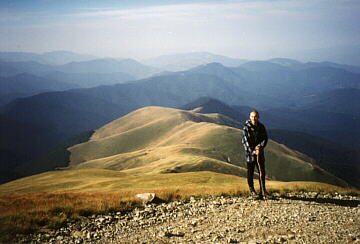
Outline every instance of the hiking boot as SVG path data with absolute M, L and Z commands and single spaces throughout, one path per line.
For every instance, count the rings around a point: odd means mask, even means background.
M 270 199 L 271 197 L 271 196 L 266 190 L 265 193 L 260 192 L 259 195 L 259 199 L 266 200 L 266 199 Z
M 250 188 L 250 194 L 249 192 L 250 197 L 256 197 L 257 195 L 256 191 L 254 190 L 256 189 Z

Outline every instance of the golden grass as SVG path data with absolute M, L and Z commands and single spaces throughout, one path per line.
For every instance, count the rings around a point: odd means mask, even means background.
M 111 211 L 127 211 L 138 205 L 138 201 L 135 197 L 136 193 L 155 192 L 158 197 L 166 201 L 187 198 L 191 196 L 201 196 L 221 194 L 240 194 L 245 192 L 245 179 L 230 175 L 219 174 L 211 172 L 204 172 L 176 174 L 144 175 L 139 176 L 127 175 L 121 172 L 106 170 L 90 170 L 82 170 L 49 172 L 11 182 L 0 186 L 0 233 L 22 233 L 31 232 L 43 228 L 58 228 L 69 219 Z M 70 184 L 76 180 L 77 184 Z
M 59 228 L 70 219 L 77 219 L 81 216 L 87 216 L 109 212 L 126 212 L 141 204 L 135 197 L 136 194 L 144 191 L 134 191 L 132 192 L 121 192 L 89 193 L 85 192 L 81 193 L 36 193 L 12 194 L 2 195 L 0 198 L 0 236 L 3 235 L 3 238 L 10 237 L 17 233 L 31 233 L 44 228 L 48 229 Z M 190 196 L 202 196 L 227 193 L 234 194 L 239 192 L 223 188 L 213 189 L 201 188 L 181 190 L 180 189 L 162 190 L 155 190 L 150 192 L 155 192 L 158 197 L 163 200 L 169 201 L 177 199 L 184 199 Z
M 12 235 L 16 233 L 30 233 L 43 228 L 57 228 L 62 226 L 67 220 L 79 218 L 79 216 L 86 216 L 111 211 L 127 211 L 137 204 L 132 194 L 123 192 L 124 193 L 36 193 L 14 194 L 1 195 L 0 200 L 0 235 Z
M 185 111 L 177 109 L 157 107 L 146 107 L 135 111 L 98 129 L 88 142 L 77 145 L 70 148 L 71 156 L 70 169 L 89 169 L 93 168 L 119 170 L 131 174 L 154 174 L 168 172 L 183 172 L 207 170 L 240 176 L 245 176 L 244 150 L 241 142 L 242 130 L 225 125 L 233 125 L 237 122 L 218 114 L 202 114 L 191 111 Z M 312 159 L 302 154 L 270 140 L 265 152 L 267 161 L 266 166 L 267 175 L 274 179 L 283 181 L 296 180 L 319 181 L 342 186 L 347 186 L 344 181 L 325 171 L 314 167 L 311 163 Z
M 335 193 L 335 192 L 347 195 L 360 195 L 360 191 L 354 188 L 346 188 L 319 182 L 299 181 L 288 182 L 274 181 L 267 181 L 266 186 L 267 184 L 267 190 L 270 192 L 276 192 L 280 194 L 281 195 L 283 195 L 289 192 L 295 192 L 293 193 L 302 192 L 307 192 L 328 193 Z
M 1 185 L 0 186 L 0 194 L 25 193 L 52 192 L 113 192 L 134 191 L 171 189 L 180 190 L 202 187 L 206 187 L 211 188 L 220 186 L 225 187 L 245 184 L 244 178 L 234 176 L 234 175 L 221 174 L 213 172 L 193 172 L 170 174 L 155 174 L 131 175 L 118 171 L 98 169 L 83 169 L 80 170 L 53 171 L 23 178 Z
M 92 137 L 90 141 L 74 146 L 69 149 L 71 152 L 71 161 L 70 165 L 75 166 L 82 162 L 110 157 L 114 155 L 130 153 L 139 150 L 149 149 L 150 150 L 165 146 L 182 146 L 186 145 L 199 146 L 203 143 L 203 138 L 214 130 L 218 129 L 216 123 L 220 121 L 218 118 L 175 109 L 156 107 L 148 107 L 136 111 L 126 116 L 112 122 L 97 130 Z M 122 161 L 117 160 L 112 163 L 117 164 Z M 200 123 L 200 121 L 206 121 L 211 123 Z M 196 122 L 192 121 L 191 119 L 196 120 Z

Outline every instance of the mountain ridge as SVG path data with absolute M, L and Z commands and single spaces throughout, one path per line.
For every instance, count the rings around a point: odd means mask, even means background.
M 115 73 L 122 72 L 132 76 L 138 79 L 148 77 L 161 71 L 159 70 L 142 64 L 132 59 L 123 59 L 119 60 L 110 58 L 106 58 L 104 59 L 98 59 L 83 61 L 73 61 L 65 64 L 59 65 L 52 65 L 40 63 L 36 61 L 30 60 L 31 61 L 12 62 L 0 61 L 0 76 L 10 76 L 15 75 L 21 73 L 29 73 L 35 75 L 42 76 L 48 73 L 57 71 L 67 73 Z
M 232 174 L 245 177 L 246 173 L 243 152 L 238 148 L 241 147 L 241 124 L 221 114 L 202 114 L 191 111 L 160 107 L 143 107 L 96 130 L 89 141 L 73 146 L 67 149 L 71 152 L 69 169 L 80 169 L 97 168 L 119 170 L 126 173 L 137 174 L 202 171 L 206 170 L 221 173 Z M 279 180 L 299 180 L 322 181 L 345 185 L 346 183 L 313 164 L 313 160 L 306 155 L 293 151 L 285 146 L 270 140 L 266 155 L 270 163 L 267 168 L 269 178 Z M 283 172 L 284 164 L 288 168 L 288 172 Z
M 182 71 L 193 68 L 197 66 L 209 63 L 217 62 L 221 63 L 226 66 L 237 66 L 247 61 L 243 59 L 230 58 L 225 56 L 214 54 L 207 52 L 193 52 L 191 53 L 187 53 L 173 54 L 160 56 L 150 59 L 144 60 L 143 62 L 148 65 L 160 68 L 164 70 L 173 71 Z
M 20 62 L 35 61 L 43 64 L 56 65 L 61 65 L 73 61 L 84 61 L 94 59 L 96 58 L 96 56 L 85 54 L 80 54 L 68 51 L 53 51 L 51 52 L 46 52 L 41 54 L 37 53 L 29 52 L 0 52 L 0 60 L 8 62 Z
M 56 80 L 25 73 L 21 73 L 13 76 L 7 77 L 0 77 L 0 94 L 1 98 L 0 100 L 0 104 L 5 104 L 17 98 L 25 97 L 29 97 L 35 95 L 46 92 L 55 91 L 60 91 L 78 88 L 78 86 L 74 84 L 63 81 Z

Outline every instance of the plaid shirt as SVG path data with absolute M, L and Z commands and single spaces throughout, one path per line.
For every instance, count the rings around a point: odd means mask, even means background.
M 246 163 L 257 161 L 256 160 L 255 150 L 256 146 L 260 146 L 262 149 L 266 146 L 268 139 L 266 130 L 264 125 L 259 122 L 258 123 L 256 127 L 255 126 L 251 124 L 250 120 L 247 120 L 243 129 L 243 133 L 242 142 L 244 146 L 245 152 Z

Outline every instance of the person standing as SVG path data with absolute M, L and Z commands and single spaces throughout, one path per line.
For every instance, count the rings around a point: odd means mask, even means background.
M 255 165 L 259 173 L 259 183 L 260 187 L 259 198 L 265 198 L 268 194 L 265 185 L 265 163 L 264 148 L 266 147 L 268 139 L 267 133 L 265 127 L 259 120 L 259 112 L 255 110 L 251 111 L 249 120 L 245 121 L 245 125 L 243 128 L 243 133 L 242 142 L 244 146 L 245 152 L 245 158 L 247 165 L 247 179 L 251 197 L 252 196 L 256 196 L 256 192 L 254 188 L 254 184 L 253 180 Z

